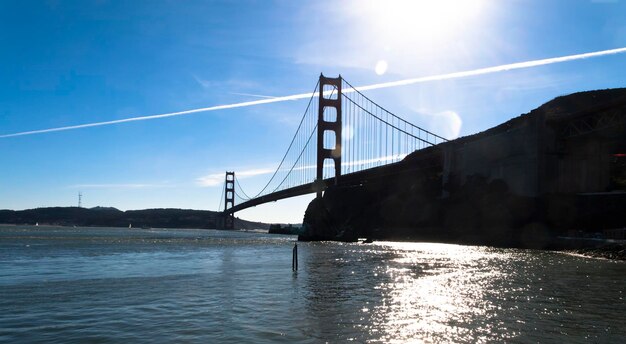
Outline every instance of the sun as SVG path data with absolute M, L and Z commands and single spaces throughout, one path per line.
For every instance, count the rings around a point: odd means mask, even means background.
M 428 35 L 439 35 L 448 33 L 466 24 L 466 20 L 481 12 L 483 0 L 392 0 L 390 1 L 372 1 L 364 3 L 364 9 L 374 21 L 380 29 L 392 35 L 411 35 L 420 31 Z
M 352 16 L 359 19 L 355 27 L 355 31 L 362 41 L 374 51 L 372 65 L 376 65 L 375 72 L 380 75 L 388 71 L 394 72 L 392 62 L 400 56 L 415 58 L 416 54 L 450 51 L 452 47 L 458 44 L 468 44 L 468 33 L 481 27 L 481 21 L 485 19 L 487 9 L 484 5 L 485 0 L 390 0 L 386 1 L 357 1 L 351 6 Z

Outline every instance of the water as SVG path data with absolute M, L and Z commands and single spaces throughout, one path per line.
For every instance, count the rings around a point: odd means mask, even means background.
M 291 272 L 291 251 L 295 237 L 236 232 L 188 230 L 34 227 L 0 226 L 0 342 L 92 343 L 217 342 L 302 342 L 307 343 L 356 341 L 361 342 L 587 342 L 626 343 L 626 300 L 626 264 L 549 252 L 423 243 L 377 243 L 371 244 L 299 243 L 300 272 Z

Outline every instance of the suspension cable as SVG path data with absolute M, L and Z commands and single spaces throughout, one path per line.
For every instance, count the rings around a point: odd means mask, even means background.
M 423 142 L 431 145 L 435 145 L 435 144 L 428 141 L 412 134 L 380 118 L 361 106 L 355 102 L 350 98 L 347 96 L 344 97 L 359 108 L 373 117 L 393 128 L 400 132 L 404 133 L 405 134 Z M 421 128 L 417 127 L 421 130 L 423 130 Z M 442 139 L 447 141 L 447 140 L 442 138 Z M 413 125 L 408 122 L 410 125 Z M 370 129 L 366 129 L 366 131 L 368 130 Z
M 275 177 L 278 172 L 282 166 L 296 138 L 301 126 L 305 119 L 312 101 L 315 96 L 315 92 L 319 85 L 319 79 L 309 100 L 308 104 L 296 131 L 280 163 L 270 179 L 267 183 L 253 198 L 257 197 L 263 193 Z
M 236 190 L 235 189 L 234 193 L 236 197 L 239 197 L 239 199 L 244 201 L 244 202 L 249 200 L 251 199 L 247 199 L 238 194 Z
M 237 187 L 238 185 L 239 189 L 246 198 L 242 197 L 239 198 L 242 198 L 244 200 L 248 200 L 252 199 L 251 197 L 247 195 L 243 188 L 241 186 L 238 181 L 238 178 L 235 177 L 235 182 Z
M 316 132 L 317 126 L 317 124 L 316 124 L 307 141 L 305 145 L 305 149 L 303 149 L 298 157 L 294 163 L 291 167 L 289 171 L 278 186 L 270 193 L 276 192 L 278 189 L 285 181 L 293 170 L 300 159 L 306 148 L 310 142 L 311 138 L 315 135 L 312 135 Z
M 429 131 L 415 125 L 405 120 L 389 111 L 372 100 L 366 96 L 344 79 L 342 79 L 352 90 L 364 98 L 368 101 L 372 103 L 395 118 L 401 121 L 405 122 L 414 127 L 426 133 L 434 136 L 444 141 L 448 141 L 449 140 Z M 349 99 L 350 98 L 346 96 L 346 98 L 348 98 Z M 363 110 L 367 112 L 364 108 Z M 343 93 L 344 95 L 347 93 Z M 382 121 L 380 118 L 378 119 Z
M 370 115 L 370 120 L 365 119 L 364 123 L 366 126 L 362 134 L 368 137 L 380 135 L 379 140 L 383 140 L 383 132 L 381 128 L 377 130 L 375 124 L 371 121 L 372 117 L 387 125 L 387 128 L 391 128 L 391 144 L 392 156 L 395 149 L 393 136 L 394 130 L 398 132 L 406 135 L 404 144 L 406 149 L 409 145 L 408 137 L 411 137 L 425 144 L 431 145 L 435 145 L 438 139 L 445 141 L 449 141 L 447 139 L 415 125 L 397 116 L 376 103 L 364 95 L 344 79 L 342 79 L 357 95 L 371 104 L 366 108 L 348 96 L 344 92 L 342 95 L 352 106 L 352 112 L 354 112 L 359 109 Z M 298 145 L 302 144 L 302 137 L 298 136 L 304 123 L 308 126 L 305 120 L 309 114 L 309 110 L 312 104 L 313 98 L 319 97 L 316 92 L 321 83 L 318 81 L 294 135 L 278 166 L 267 183 L 255 196 L 251 197 L 246 194 L 236 178 L 235 183 L 243 195 L 243 198 L 235 189 L 234 194 L 242 200 L 247 201 L 259 197 L 269 186 L 281 169 L 295 142 L 298 141 Z M 297 158 L 281 181 L 270 193 L 276 192 L 285 182 L 289 178 L 305 152 L 309 146 L 311 140 L 318 129 L 318 125 L 316 121 L 315 124 Z M 372 159 L 376 155 L 375 148 L 369 147 L 373 151 L 354 152 L 357 157 L 365 154 L 366 157 L 372 156 Z M 398 136 L 397 145 L 398 152 L 401 152 L 402 139 Z M 417 129 L 417 136 L 421 132 L 425 133 L 426 139 L 416 136 L 413 129 Z M 359 116 L 355 113 L 350 113 L 355 121 L 360 122 Z M 387 129 L 384 130 L 384 141 L 388 142 L 388 136 Z M 334 87 L 330 94 L 331 97 L 338 88 Z M 432 137 L 435 143 L 428 141 Z M 386 142 L 385 144 L 385 150 L 387 153 Z M 306 172 L 302 174 L 306 177 Z M 290 183 L 295 180 L 290 179 Z M 373 104 L 374 109 L 371 108 Z
M 247 199 L 252 199 L 258 197 L 267 187 L 280 170 L 286 158 L 286 157 L 294 142 L 297 134 L 307 114 L 312 102 L 312 99 L 316 97 L 314 94 L 310 99 L 304 114 L 293 138 L 287 150 L 277 169 L 263 189 L 259 193 L 253 197 Z M 300 160 L 305 151 L 309 144 L 317 129 L 317 125 L 316 123 L 308 138 L 303 148 L 300 152 L 296 160 L 290 168 L 286 175 L 281 181 L 270 193 L 276 192 L 290 176 L 292 172 Z M 334 87 L 330 94 L 330 98 L 337 89 Z M 316 91 L 319 85 L 319 80 L 316 85 L 315 89 Z M 239 185 L 240 190 L 243 192 L 243 188 Z M 241 199 L 245 199 L 243 197 L 239 196 Z
M 217 211 L 221 211 L 221 208 L 224 200 L 224 196 L 226 184 L 227 183 L 223 183 L 222 191 L 221 193 L 219 206 Z

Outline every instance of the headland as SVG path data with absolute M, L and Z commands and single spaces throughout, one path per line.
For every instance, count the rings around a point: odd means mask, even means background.
M 626 113 L 626 88 L 575 93 L 556 98 L 531 111 L 485 131 L 413 152 L 399 163 L 378 167 L 378 178 L 359 181 L 351 185 L 327 188 L 322 197 L 314 199 L 309 205 L 304 216 L 303 227 L 305 233 L 298 238 L 305 241 L 326 240 L 353 241 L 360 237 L 382 240 L 409 240 L 547 249 L 563 249 L 563 238 L 584 237 L 623 238 L 626 225 Z

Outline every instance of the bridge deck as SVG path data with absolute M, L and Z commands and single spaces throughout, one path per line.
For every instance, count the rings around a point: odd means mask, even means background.
M 399 175 L 424 169 L 433 167 L 432 163 L 425 163 L 426 160 L 432 160 L 433 158 L 437 161 L 436 165 L 440 164 L 442 160 L 442 152 L 438 149 L 426 149 L 414 152 L 411 156 L 404 160 L 394 163 L 382 166 L 375 167 L 340 176 L 338 179 L 338 185 L 343 186 L 347 186 L 358 185 L 374 181 L 381 178 L 392 178 Z M 313 183 L 306 184 L 282 190 L 263 196 L 246 201 L 227 209 L 224 213 L 231 214 L 251 207 L 292 197 L 313 193 L 317 191 Z M 335 178 L 324 179 L 324 188 L 327 188 L 335 184 Z

